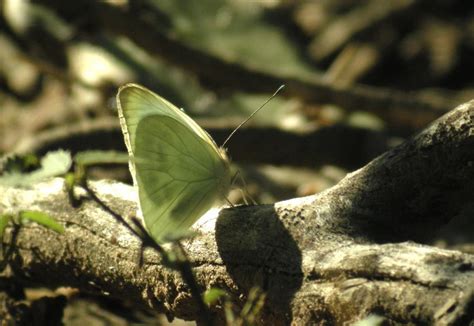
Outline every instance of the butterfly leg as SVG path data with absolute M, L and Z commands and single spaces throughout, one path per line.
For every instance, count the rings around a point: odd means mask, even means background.
M 231 207 L 235 207 L 235 206 L 226 196 L 225 199 L 227 202 Z
M 245 180 L 239 170 L 237 170 L 237 171 L 234 175 L 231 180 L 231 186 L 233 186 L 237 179 L 238 178 L 239 178 L 243 186 L 243 190 L 242 188 L 239 188 L 240 192 L 242 193 L 242 197 L 245 204 L 245 205 L 249 205 L 248 198 L 252 203 L 254 205 L 258 205 L 258 204 L 252 197 L 249 193 L 248 190 L 247 184 L 245 181 Z

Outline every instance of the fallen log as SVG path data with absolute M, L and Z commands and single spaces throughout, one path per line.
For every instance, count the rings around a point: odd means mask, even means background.
M 221 209 L 217 217 L 198 222 L 199 235 L 183 243 L 201 289 L 220 286 L 243 303 L 251 287 L 258 286 L 266 293 L 266 302 L 260 320 L 260 324 L 275 325 L 342 324 L 354 322 L 372 313 L 383 316 L 390 324 L 467 324 L 474 320 L 474 255 L 414 243 L 427 239 L 438 229 L 456 216 L 473 216 L 474 204 L 474 100 L 458 107 L 433 123 L 419 134 L 349 175 L 335 186 L 317 195 L 267 205 L 247 206 Z M 63 180 L 58 178 L 26 189 L 0 187 L 0 212 L 16 212 L 20 210 L 40 210 L 48 213 L 65 226 L 66 232 L 60 235 L 32 223 L 20 228 L 7 227 L 2 246 L 12 253 L 5 258 L 12 276 L 24 283 L 49 287 L 70 286 L 85 291 L 133 301 L 137 306 L 148 307 L 182 319 L 201 320 L 194 299 L 178 273 L 163 266 L 161 255 L 149 249 L 144 250 L 143 265 L 138 264 L 141 251 L 140 240 L 93 200 L 85 200 L 79 208 L 72 208 L 63 187 Z M 113 181 L 91 182 L 96 195 L 111 209 L 125 217 L 134 216 L 136 207 L 133 188 Z M 217 305 L 214 310 L 219 317 L 223 314 Z

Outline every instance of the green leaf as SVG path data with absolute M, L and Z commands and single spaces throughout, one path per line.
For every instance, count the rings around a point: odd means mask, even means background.
M 0 161 L 0 171 L 6 173 L 6 172 L 13 173 L 22 173 L 33 170 L 33 169 L 38 168 L 40 162 L 38 157 L 34 154 L 18 155 L 13 154 L 11 155 L 7 155 L 2 157 Z
M 4 214 L 0 215 L 0 245 L 1 245 L 3 238 L 3 234 L 8 223 L 12 218 L 13 217 L 9 214 Z
M 80 152 L 75 155 L 74 159 L 76 163 L 81 165 L 86 166 L 101 164 L 128 164 L 129 158 L 128 154 L 123 152 L 113 151 L 108 151 L 92 150 L 90 151 L 86 151 Z
M 212 288 L 208 290 L 203 294 L 203 299 L 206 304 L 210 306 L 211 305 L 215 304 L 220 298 L 224 297 L 228 297 L 228 293 L 225 291 L 219 288 Z
M 23 223 L 26 220 L 33 221 L 54 231 L 61 234 L 64 233 L 64 227 L 55 220 L 54 218 L 47 214 L 43 212 L 37 211 L 27 211 L 29 210 L 20 212 L 20 219 Z
M 65 174 L 70 169 L 72 162 L 71 156 L 69 152 L 62 150 L 47 153 L 41 160 L 41 167 L 33 172 L 27 173 L 20 173 L 16 172 L 10 173 L 6 173 L 0 177 L 0 185 L 11 186 L 28 186 L 48 178 Z
M 76 179 L 74 173 L 67 173 L 64 178 L 65 182 L 66 189 L 69 191 L 72 191 L 76 183 Z
M 70 152 L 62 150 L 56 150 L 58 151 L 48 152 L 41 160 L 41 164 L 44 171 L 43 173 L 47 173 L 50 175 L 54 176 L 66 173 L 70 169 L 72 162 Z

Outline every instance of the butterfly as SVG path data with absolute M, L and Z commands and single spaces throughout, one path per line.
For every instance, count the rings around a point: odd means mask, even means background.
M 117 96 L 117 103 L 121 127 L 129 155 L 129 167 L 134 183 L 138 188 L 139 204 L 146 228 L 153 239 L 159 244 L 184 235 L 191 225 L 212 207 L 219 199 L 224 199 L 230 189 L 231 181 L 230 163 L 224 150 L 218 147 L 210 135 L 185 113 L 163 98 L 144 87 L 136 84 L 126 84 L 119 89 Z

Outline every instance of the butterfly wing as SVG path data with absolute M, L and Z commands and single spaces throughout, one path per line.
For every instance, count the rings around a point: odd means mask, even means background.
M 182 122 L 195 132 L 197 136 L 210 143 L 219 154 L 223 160 L 227 160 L 225 154 L 221 152 L 211 137 L 193 120 L 170 102 L 144 87 L 133 83 L 129 83 L 120 88 L 117 95 L 117 103 L 120 122 L 125 141 L 129 155 L 133 158 L 133 153 L 135 144 L 136 130 L 138 123 L 144 118 L 151 115 L 159 115 L 168 116 Z M 136 185 L 133 159 L 130 162 L 130 169 Z
M 163 242 L 166 237 L 178 236 L 184 232 L 220 198 L 224 197 L 230 185 L 230 174 L 227 160 L 207 133 L 203 130 L 190 118 L 170 103 L 145 88 L 135 85 L 126 85 L 119 90 L 118 102 L 122 128 L 129 153 L 131 157 L 130 166 L 134 182 L 138 187 L 140 205 L 147 229 L 156 241 Z

